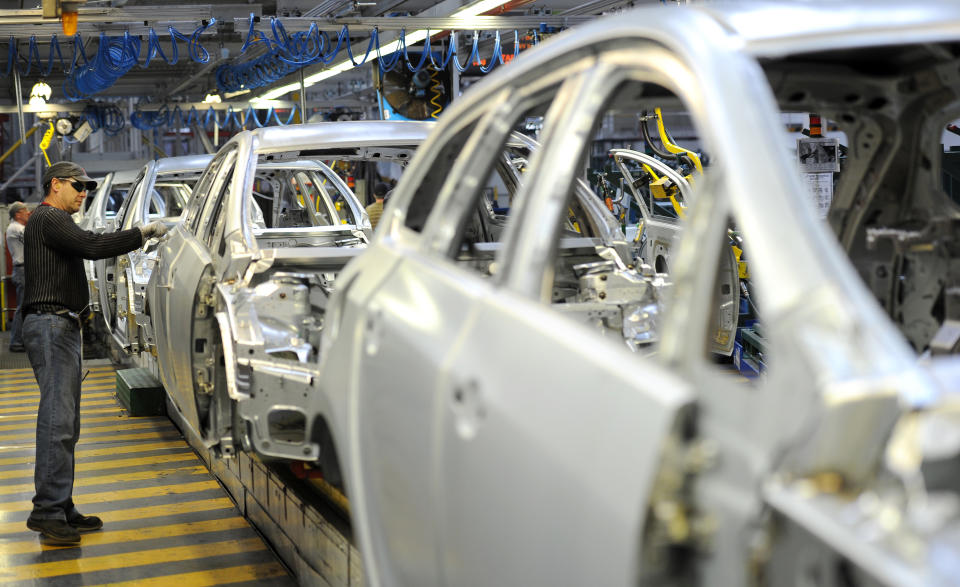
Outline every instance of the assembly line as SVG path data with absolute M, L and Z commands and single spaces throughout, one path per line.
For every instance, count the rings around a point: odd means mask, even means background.
M 952 2 L 654 2 L 601 4 L 398 2 L 393 6 L 282 1 L 253 4 L 182 5 L 180 18 L 149 16 L 147 2 L 44 2 L 36 9 L 0 10 L 0 30 L 33 21 L 45 34 L 79 14 L 78 39 L 100 31 L 98 60 L 56 76 L 52 41 L 41 52 L 72 102 L 100 93 L 79 116 L 68 105 L 20 103 L 33 52 L 10 56 L 17 114 L 0 120 L 0 141 L 21 169 L 0 172 L 8 214 L 2 326 L 24 341 L 0 332 L 0 407 L 8 376 L 38 398 L 36 431 L 0 443 L 0 579 L 25 584 L 297 582 L 306 585 L 960 585 L 960 358 L 960 7 Z M 89 368 L 116 375 L 119 417 L 131 420 L 153 400 L 143 426 L 177 426 L 183 443 L 163 450 L 193 451 L 234 507 L 238 553 L 227 561 L 183 549 L 150 561 L 150 537 L 200 520 L 145 516 L 142 557 L 85 563 L 87 545 L 119 544 L 134 514 L 99 506 L 103 496 L 74 481 L 74 444 L 80 473 L 109 465 L 107 448 L 87 464 Z M 147 68 L 155 54 L 166 60 L 156 99 L 124 85 L 123 63 Z M 160 23 L 188 45 L 192 63 L 178 66 L 158 49 Z M 33 459 L 36 487 L 11 484 Z M 44 558 L 74 551 L 75 568 Z M 216 100 L 191 100 L 216 85 Z M 240 529 L 255 527 L 263 547 Z

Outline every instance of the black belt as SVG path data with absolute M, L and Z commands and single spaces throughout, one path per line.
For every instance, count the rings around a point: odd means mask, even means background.
M 23 267 L 24 265 L 24 263 L 15 263 L 14 262 L 13 267 Z
M 72 319 L 77 322 L 78 325 L 82 324 L 81 314 L 70 310 L 64 309 L 53 311 L 45 311 L 33 308 L 31 308 L 24 311 L 24 315 L 37 314 L 48 314 L 55 315 Z

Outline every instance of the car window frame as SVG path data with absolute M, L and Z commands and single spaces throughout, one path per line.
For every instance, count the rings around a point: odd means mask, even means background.
M 593 58 L 585 57 L 567 65 L 562 69 L 540 77 L 532 82 L 506 88 L 486 103 L 462 149 L 451 168 L 422 231 L 424 252 L 455 264 L 463 229 L 470 215 L 475 213 L 483 185 L 488 176 L 495 171 L 505 149 L 509 148 L 515 124 L 526 112 L 539 105 L 547 104 L 549 109 L 570 79 L 581 75 L 590 68 Z M 495 255 L 495 263 L 501 264 L 505 245 L 503 241 Z M 494 283 L 500 283 L 502 277 L 499 272 L 491 277 Z M 518 189 L 515 198 L 521 193 L 519 187 L 523 185 L 517 175 Z M 507 230 L 516 221 L 508 220 Z
M 206 192 L 210 190 L 203 183 L 208 182 L 210 186 L 214 183 L 224 162 L 231 152 L 236 152 L 236 144 L 227 144 L 210 162 L 194 186 L 189 200 L 182 215 L 185 220 L 184 227 L 191 233 L 196 234 L 201 224 L 202 215 L 206 204 Z
M 218 153 L 219 164 L 211 180 L 210 185 L 205 194 L 198 193 L 199 181 L 194 190 L 194 198 L 202 198 L 199 212 L 193 224 L 193 233 L 198 240 L 206 241 L 208 239 L 213 213 L 223 194 L 232 182 L 233 174 L 239 154 L 239 148 L 235 145 L 222 151 L 222 158 Z M 217 162 L 213 161 L 211 165 Z

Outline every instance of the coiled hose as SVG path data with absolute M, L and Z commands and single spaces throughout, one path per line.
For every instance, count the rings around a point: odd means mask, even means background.
M 221 65 L 216 72 L 218 89 L 223 93 L 254 89 L 269 85 L 305 66 L 318 63 L 331 64 L 345 47 L 350 63 L 357 67 L 364 65 L 374 53 L 382 72 L 392 72 L 402 61 L 411 72 L 416 73 L 427 67 L 442 71 L 453 61 L 455 67 L 462 73 L 472 64 L 480 61 L 478 46 L 480 35 L 476 30 L 473 34 L 471 48 L 465 63 L 461 64 L 457 55 L 456 33 L 452 33 L 447 49 L 441 48 L 439 63 L 431 48 L 431 35 L 428 29 L 418 61 L 411 60 L 406 42 L 406 31 L 401 29 L 397 48 L 391 54 L 383 55 L 379 30 L 375 28 L 372 32 L 364 54 L 359 60 L 354 55 L 348 26 L 344 25 L 337 35 L 335 43 L 313 23 L 307 31 L 288 34 L 279 19 L 271 18 L 271 38 L 255 29 L 256 16 L 250 14 L 250 26 L 240 53 L 257 44 L 265 44 L 268 52 L 246 63 Z M 495 31 L 493 52 L 488 63 L 480 66 L 481 73 L 488 73 L 495 65 L 504 63 L 500 31 Z M 520 49 L 519 32 L 515 30 L 513 57 L 518 56 Z

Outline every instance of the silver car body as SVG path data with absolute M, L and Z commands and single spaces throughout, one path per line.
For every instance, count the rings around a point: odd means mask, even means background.
M 780 113 L 762 64 L 789 55 L 892 44 L 918 46 L 960 39 L 960 10 L 955 3 L 763 4 L 636 10 L 558 36 L 476 85 L 448 110 L 399 183 L 370 247 L 343 270 L 327 306 L 319 380 L 310 413 L 322 414 L 334 437 L 369 585 L 411 585 L 702 584 L 744 585 L 766 575 L 776 585 L 835 572 L 866 584 L 947 584 L 957 579 L 957 508 L 933 509 L 934 497 L 918 485 L 919 460 L 905 457 L 894 467 L 885 455 L 900 417 L 943 401 L 960 377 L 955 359 L 921 363 L 864 283 L 828 225 L 818 219 L 779 134 Z M 579 157 L 608 96 L 627 80 L 662 85 L 681 98 L 715 158 L 671 254 L 672 293 L 660 316 L 658 353 L 642 357 L 559 314 L 550 305 L 550 281 L 570 187 L 582 167 Z M 551 82 L 559 88 L 544 123 L 544 147 L 533 156 L 490 276 L 465 271 L 450 257 L 485 167 L 510 130 L 505 120 Z M 701 348 L 717 311 L 715 288 L 730 216 L 749 237 L 755 286 L 762 300 L 770 353 L 778 359 L 755 385 L 746 385 L 715 367 Z M 944 64 L 912 81 L 924 88 L 959 87 L 958 62 L 946 49 L 930 49 Z M 870 205 L 876 192 L 838 191 L 837 211 Z M 437 184 L 429 216 L 420 208 L 425 178 L 435 169 L 450 171 Z M 870 150 L 878 128 L 854 124 L 850 148 Z M 923 194 L 940 188 L 930 159 L 913 178 Z M 943 91 L 932 105 L 956 116 L 956 92 Z M 909 70 L 883 87 L 892 92 L 911 77 Z M 886 102 L 877 106 L 892 117 L 904 104 Z M 863 233 L 860 221 L 844 229 Z
M 153 332 L 146 306 L 146 285 L 155 262 L 157 244 L 148 242 L 145 246 L 120 256 L 100 260 L 95 263 L 96 275 L 100 284 L 100 306 L 114 341 L 119 347 L 132 354 L 148 349 L 153 345 Z M 192 185 L 212 158 L 212 155 L 192 155 L 180 157 L 166 158 L 148 162 L 140 171 L 131 188 L 131 192 L 117 213 L 115 231 L 140 227 L 154 221 L 177 222 L 189 196 Z
M 238 443 L 266 455 L 314 461 L 318 455 L 315 443 L 277 441 L 292 433 L 284 429 L 303 432 L 303 404 L 316 374 L 316 359 L 326 300 L 336 273 L 365 247 L 372 232 L 367 214 L 349 187 L 326 164 L 299 159 L 388 162 L 406 164 L 431 127 L 429 123 L 363 121 L 309 124 L 280 128 L 266 128 L 238 134 L 222 147 L 198 183 L 183 221 L 162 241 L 157 266 L 150 282 L 150 302 L 158 343 L 158 357 L 163 384 L 186 421 L 204 440 L 230 455 Z M 274 200 L 262 200 L 254 190 L 254 182 L 265 175 L 291 172 L 316 174 L 325 179 L 299 184 L 298 194 L 310 193 L 309 206 L 279 205 L 283 186 L 274 187 Z M 284 218 L 299 218 L 297 227 L 288 227 Z M 318 181 L 325 184 L 323 192 L 313 191 Z M 260 211 L 258 199 L 268 208 Z
M 138 170 L 125 170 L 107 174 L 99 183 L 97 190 L 92 196 L 91 202 L 84 212 L 78 225 L 85 230 L 101 233 L 114 230 L 117 209 L 126 197 L 131 186 L 138 174 Z M 102 261 L 84 259 L 84 265 L 90 291 L 90 308 L 95 312 L 100 312 L 101 306 L 97 268 L 98 262 L 102 267 Z
M 687 180 L 671 167 L 647 154 L 627 149 L 612 149 L 610 153 L 624 177 L 624 182 L 640 211 L 640 223 L 632 240 L 637 250 L 637 256 L 660 273 L 669 273 L 670 250 L 680 229 L 680 225 L 676 218 L 669 218 L 656 214 L 655 201 L 644 197 L 635 184 L 637 180 L 632 175 L 628 161 L 650 166 L 658 173 L 671 179 L 682 196 L 682 204 L 689 205 L 692 201 L 692 189 Z

